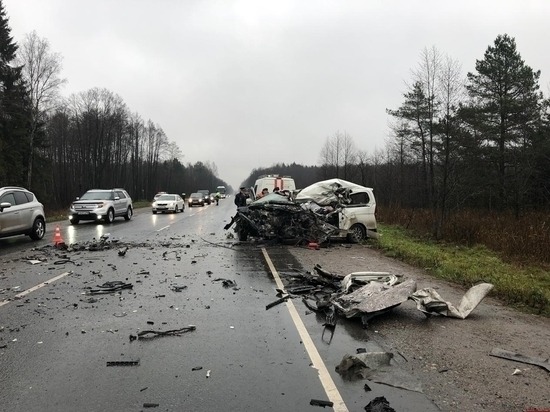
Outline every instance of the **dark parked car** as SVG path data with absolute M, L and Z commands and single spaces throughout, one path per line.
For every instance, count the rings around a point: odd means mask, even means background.
M 0 238 L 16 235 L 28 235 L 34 240 L 39 240 L 43 238 L 46 229 L 43 205 L 37 200 L 34 194 L 23 188 L 19 187 L 2 187 L 0 190 Z
M 209 190 L 204 189 L 202 190 L 198 190 L 198 193 L 204 194 L 205 202 L 210 205 L 212 201 Z
M 205 199 L 203 194 L 201 193 L 192 193 L 189 198 L 188 201 L 189 207 L 192 207 L 196 205 L 200 206 L 204 206 L 205 204 Z

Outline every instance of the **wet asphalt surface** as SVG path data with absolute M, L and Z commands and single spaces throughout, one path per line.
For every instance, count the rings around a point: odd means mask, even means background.
M 23 237 L 0 239 L 0 404 L 7 411 L 270 411 L 314 411 L 320 408 L 309 404 L 312 399 L 329 400 L 285 303 L 266 310 L 266 305 L 276 300 L 276 285 L 261 251 L 261 245 L 253 242 L 241 243 L 228 237 L 223 228 L 234 212 L 233 199 L 229 198 L 216 205 L 189 209 L 180 214 L 154 215 L 147 209 L 138 210 L 130 223 L 118 218 L 111 224 L 82 223 L 76 226 L 58 223 L 65 244 L 89 245 L 102 236 L 107 237 L 108 249 L 63 251 L 52 247 L 56 224 L 49 224 L 45 238 L 37 243 Z M 369 382 L 370 392 L 364 390 L 365 381 L 344 381 L 335 371 L 343 356 L 361 347 L 377 352 L 376 331 L 362 329 L 359 321 L 340 320 L 329 345 L 323 331 L 324 318 L 308 311 L 298 298 L 294 304 L 349 411 L 360 411 L 377 396 L 385 396 L 396 411 L 437 411 L 436 407 L 421 393 Z M 282 280 L 291 277 L 296 270 L 305 271 L 284 246 L 265 246 Z M 89 294 L 90 290 L 112 280 L 130 283 L 134 288 L 103 294 Z M 190 325 L 197 328 L 180 335 L 133 339 L 139 332 L 177 330 Z M 67 275 L 17 299 L 16 295 L 66 272 Z M 43 263 L 31 264 L 28 259 L 48 259 Z M 117 252 L 124 247 L 129 248 L 123 257 Z M 224 280 L 234 282 L 224 287 Z

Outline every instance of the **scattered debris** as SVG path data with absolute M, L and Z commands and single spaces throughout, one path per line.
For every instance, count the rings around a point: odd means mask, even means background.
M 237 287 L 237 283 L 235 281 L 228 279 L 220 278 L 216 278 L 218 279 L 215 279 L 211 282 L 216 282 L 221 281 L 223 286 L 223 287 L 228 288 L 232 287 L 233 288 Z
M 333 402 L 329 401 L 313 399 L 311 399 L 310 404 L 310 405 L 314 406 L 327 407 L 333 407 Z
M 335 369 L 345 380 L 354 381 L 366 379 L 370 381 L 416 392 L 422 392 L 422 387 L 419 380 L 398 367 L 393 366 L 393 353 L 381 351 L 372 351 L 352 355 L 346 354 L 340 363 Z
M 137 339 L 148 339 L 163 336 L 180 336 L 188 332 L 195 331 L 197 326 L 192 325 L 188 325 L 190 326 L 178 329 L 163 331 L 145 330 L 137 333 Z M 130 339 L 131 341 L 136 339 L 135 337 L 133 340 L 131 335 Z M 153 336 L 146 336 L 151 335 Z
M 281 298 L 267 305 L 266 306 L 266 310 L 268 310 L 273 307 L 278 305 L 286 301 L 290 296 L 291 295 L 286 295 Z
M 180 286 L 176 285 L 173 285 L 171 288 L 172 291 L 177 292 L 181 292 L 186 289 L 187 289 L 187 286 L 185 285 Z
M 211 374 L 211 370 L 208 370 L 206 374 L 206 378 L 210 378 Z
M 111 281 L 103 284 L 96 286 L 101 289 L 90 289 L 86 294 L 104 294 L 122 290 L 125 289 L 132 289 L 133 287 L 132 283 L 127 283 L 120 281 Z
M 373 281 L 350 293 L 341 295 L 331 300 L 334 305 L 342 314 L 348 318 L 360 315 L 365 328 L 368 321 L 373 317 L 390 310 L 408 300 L 410 296 L 416 289 L 416 283 L 412 278 L 400 283 L 392 286 L 378 281 Z
M 160 404 L 156 403 L 144 403 L 143 406 L 145 408 L 155 408 L 160 406 Z
M 391 408 L 389 403 L 386 399 L 385 397 L 381 396 L 382 397 L 377 397 L 374 399 L 364 408 L 366 412 L 394 412 L 396 411 L 392 408 Z
M 472 287 L 466 292 L 457 309 L 450 302 L 444 301 L 438 293 L 432 288 L 427 288 L 417 291 L 409 297 L 416 302 L 417 309 L 428 315 L 441 315 L 461 319 L 465 319 L 479 304 L 492 289 L 493 285 L 489 283 L 481 283 Z
M 128 251 L 128 247 L 126 246 L 124 247 L 119 249 L 118 251 L 118 255 L 121 256 L 125 256 L 126 252 Z
M 204 368 L 201 366 L 196 366 L 198 367 L 194 367 L 193 366 L 192 371 L 194 371 L 202 370 Z
M 513 352 L 497 348 L 495 348 L 491 351 L 490 356 L 492 356 L 523 363 L 528 364 L 535 365 L 545 369 L 550 373 L 550 358 L 545 359 L 541 358 L 528 356 Z
M 136 361 L 108 361 L 106 362 L 106 366 L 139 366 L 140 362 L 139 360 L 134 360 Z

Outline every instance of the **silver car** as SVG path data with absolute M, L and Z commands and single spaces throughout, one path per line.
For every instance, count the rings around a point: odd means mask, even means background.
M 97 189 L 89 190 L 70 205 L 68 217 L 71 224 L 78 224 L 80 220 L 93 220 L 97 221 L 102 220 L 110 224 L 116 217 L 121 216 L 127 221 L 131 219 L 133 215 L 133 208 L 132 199 L 124 189 L 116 188 L 114 189 Z
M 16 235 L 27 235 L 34 240 L 39 240 L 43 238 L 46 230 L 45 217 L 43 206 L 36 198 L 32 192 L 20 187 L 2 187 L 0 190 L 0 238 Z

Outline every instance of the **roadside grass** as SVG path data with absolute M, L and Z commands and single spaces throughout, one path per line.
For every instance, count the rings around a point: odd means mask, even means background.
M 380 239 L 375 243 L 378 248 L 385 251 L 386 255 L 424 269 L 434 277 L 451 281 L 462 285 L 468 288 L 480 282 L 488 282 L 494 285 L 491 295 L 496 297 L 508 304 L 528 312 L 550 316 L 550 272 L 543 267 L 519 265 L 505 262 L 498 254 L 481 245 L 476 245 L 469 247 L 446 243 L 432 241 L 416 237 L 409 231 L 400 226 L 395 225 L 379 224 Z

